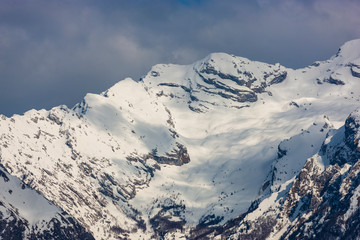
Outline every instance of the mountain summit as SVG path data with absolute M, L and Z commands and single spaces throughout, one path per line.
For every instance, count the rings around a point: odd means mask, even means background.
M 236 239 L 314 239 L 325 236 L 329 239 L 353 239 L 359 236 L 359 163 L 359 121 L 360 81 L 360 39 L 345 43 L 331 60 L 316 62 L 306 68 L 294 70 L 277 64 L 267 64 L 223 53 L 214 53 L 190 65 L 159 64 L 153 67 L 148 74 L 138 81 L 127 78 L 100 94 L 87 94 L 82 101 L 71 109 L 63 105 L 49 110 L 31 110 L 20 116 L 0 117 L 0 174 L 4 180 L 0 184 L 2 188 L 0 216 L 3 237 L 17 235 L 16 239 L 49 238 L 60 233 L 62 239 L 193 239 L 225 238 Z M 35 199 L 46 203 L 47 212 L 37 208 L 29 212 L 11 196 L 14 192 L 27 203 Z M 28 190 L 22 192 L 21 185 Z

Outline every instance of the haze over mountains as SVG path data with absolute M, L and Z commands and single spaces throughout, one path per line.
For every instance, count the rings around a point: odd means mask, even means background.
M 3 238 L 18 239 L 94 239 L 210 239 L 214 238 L 247 239 L 352 239 L 360 237 L 359 228 L 360 166 L 359 157 L 360 115 L 358 110 L 360 97 L 360 39 L 346 42 L 331 59 L 315 63 L 303 69 L 290 69 L 278 64 L 272 65 L 222 53 L 214 53 L 190 65 L 159 64 L 153 67 L 149 73 L 138 81 L 129 78 L 121 81 L 101 94 L 87 94 L 82 101 L 71 109 L 60 105 L 50 110 L 30 110 L 23 115 L 1 116 L 0 125 L 1 200 L 0 220 Z

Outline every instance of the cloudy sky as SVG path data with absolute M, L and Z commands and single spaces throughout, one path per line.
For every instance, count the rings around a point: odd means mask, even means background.
M 146 73 L 152 65 L 159 63 L 169 63 L 188 64 L 200 59 L 212 52 L 226 52 L 254 60 L 272 63 L 280 62 L 284 66 L 294 68 L 304 67 L 316 60 L 325 60 L 332 56 L 344 42 L 360 37 L 360 1 L 355 0 L 192 0 L 36 0 L 0 0 L 0 113 L 10 116 L 15 113 L 19 114 L 30 109 L 50 108 L 57 105 L 64 104 L 71 107 L 82 99 L 87 92 L 100 93 L 127 76 L 137 79 Z

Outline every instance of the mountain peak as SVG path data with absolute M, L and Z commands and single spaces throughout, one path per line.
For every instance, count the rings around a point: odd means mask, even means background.
M 209 62 L 207 63 L 214 62 L 212 63 L 230 62 L 237 58 L 239 58 L 234 55 L 222 52 L 213 52 L 215 53 L 211 53 L 201 60 L 198 62 Z
M 341 57 L 345 59 L 349 62 L 353 62 L 355 65 L 356 64 L 360 65 L 360 39 L 354 39 L 356 40 L 352 40 L 345 43 L 340 47 L 336 55 L 336 57 Z M 357 62 L 355 63 L 354 61 L 355 61 Z

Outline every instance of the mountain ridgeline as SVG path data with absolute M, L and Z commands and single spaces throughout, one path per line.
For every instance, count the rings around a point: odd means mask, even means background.
M 0 116 L 0 233 L 1 239 L 247 239 L 360 239 L 360 109 L 360 40 L 354 40 L 344 44 L 330 60 L 314 62 L 310 67 L 294 70 L 278 64 L 272 65 L 222 53 L 214 53 L 190 65 L 159 64 L 152 67 L 148 74 L 136 82 L 128 77 L 101 94 L 87 94 L 81 102 L 73 107 L 59 106 L 49 110 L 31 110 L 23 114 L 10 117 Z

